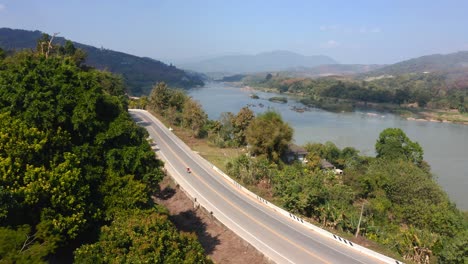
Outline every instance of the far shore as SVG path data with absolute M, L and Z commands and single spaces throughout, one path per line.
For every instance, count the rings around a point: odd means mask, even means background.
M 356 106 L 362 106 L 386 112 L 390 112 L 403 118 L 410 121 L 428 122 L 449 123 L 468 125 L 468 113 L 460 113 L 456 110 L 444 109 L 434 109 L 411 107 L 404 107 L 396 105 L 367 102 L 363 102 L 339 99 L 339 101 L 346 101 L 347 103 L 351 103 Z M 241 85 L 241 89 L 247 91 L 253 91 L 257 90 L 265 92 L 279 94 L 276 89 L 261 87 L 254 87 L 243 85 Z M 307 98 L 308 97 L 302 94 L 287 93 L 286 91 L 285 95 L 301 97 Z M 323 108 L 321 109 L 328 110 Z
M 452 123 L 459 124 L 468 125 L 468 122 L 451 121 L 447 120 L 440 120 L 432 119 L 428 117 L 429 118 L 421 118 L 407 117 L 406 120 L 413 121 L 431 122 L 446 123 Z

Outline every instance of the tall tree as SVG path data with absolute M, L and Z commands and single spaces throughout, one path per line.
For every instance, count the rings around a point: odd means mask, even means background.
M 207 121 L 207 115 L 204 111 L 199 103 L 191 99 L 185 101 L 182 114 L 182 124 L 186 127 L 191 129 L 195 137 L 199 137 L 202 136 L 202 130 Z
M 149 97 L 149 105 L 150 109 L 159 113 L 161 113 L 168 108 L 169 104 L 170 96 L 170 91 L 168 87 L 164 82 L 160 82 L 154 86 Z
M 402 159 L 407 160 L 414 163 L 414 164 L 421 165 L 423 160 L 423 150 L 420 145 L 416 142 L 411 141 L 407 136 L 401 129 L 397 128 L 387 128 L 381 132 L 375 146 L 377 158 L 394 159 Z
M 255 117 L 254 113 L 251 109 L 247 107 L 243 107 L 232 120 L 233 126 L 233 130 L 234 138 L 238 145 L 242 146 L 246 144 L 246 131 L 251 122 Z
M 286 149 L 292 138 L 293 130 L 288 124 L 283 121 L 281 115 L 272 111 L 267 111 L 253 119 L 247 129 L 246 134 L 246 140 L 250 147 L 251 154 L 256 155 L 265 155 L 270 161 L 278 162 L 281 156 Z

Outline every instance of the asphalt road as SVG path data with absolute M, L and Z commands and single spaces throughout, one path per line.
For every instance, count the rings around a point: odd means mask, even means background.
M 267 256 L 276 263 L 383 263 L 375 258 L 356 251 L 332 239 L 325 237 L 274 211 L 257 200 L 250 197 L 241 192 L 231 183 L 227 181 L 211 167 L 209 163 L 196 154 L 161 123 L 148 112 L 141 110 L 130 110 L 130 114 L 137 123 L 147 129 L 151 137 L 157 144 L 157 155 L 165 161 L 165 167 L 176 180 L 178 184 L 226 226 Z M 190 174 L 185 171 L 188 166 L 192 169 Z

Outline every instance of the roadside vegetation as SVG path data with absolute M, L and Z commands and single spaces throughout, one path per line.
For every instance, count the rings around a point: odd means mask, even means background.
M 169 220 L 167 210 L 152 202 L 151 195 L 158 190 L 158 183 L 163 177 L 162 162 L 157 160 L 147 140 L 148 134 L 143 128 L 138 127 L 127 112 L 128 102 L 122 79 L 108 72 L 96 70 L 83 64 L 85 54 L 68 41 L 62 46 L 55 46 L 49 35 L 42 35 L 35 51 L 9 52 L 7 57 L 0 49 L 0 151 L 0 263 L 44 263 L 48 262 L 107 263 L 210 263 L 195 235 L 179 232 Z
M 226 173 L 247 187 L 287 210 L 300 215 L 318 225 L 349 237 L 355 236 L 357 241 L 367 245 L 371 241 L 379 244 L 406 261 L 417 263 L 466 263 L 468 252 L 468 219 L 466 214 L 457 209 L 433 178 L 429 166 L 424 160 L 423 150 L 417 142 L 411 141 L 402 130 L 394 128 L 384 129 L 375 143 L 377 157 L 362 156 L 355 148 L 338 149 L 332 142 L 305 144 L 307 163 L 295 162 L 288 164 L 284 162 L 284 155 L 293 136 L 293 129 L 281 119 L 280 114 L 271 111 L 255 116 L 249 108 L 243 108 L 237 113 L 223 113 L 219 120 L 209 120 L 200 105 L 182 92 L 170 89 L 164 84 L 158 84 L 147 100 L 146 107 L 164 119 L 167 125 L 173 127 L 175 132 L 191 145 L 202 149 L 201 154 L 226 171 Z M 324 169 L 321 165 L 324 159 L 343 171 L 343 174 L 336 174 L 334 170 Z
M 309 78 L 293 78 L 276 75 L 251 75 L 243 78 L 242 83 L 251 87 L 272 92 L 293 94 L 305 97 L 302 101 L 305 105 L 313 106 L 332 111 L 351 111 L 356 108 L 374 107 L 397 113 L 406 111 L 407 116 L 464 123 L 468 123 L 468 86 L 466 80 L 451 81 L 445 74 L 431 73 L 411 73 L 394 76 L 383 76 L 379 78 L 358 79 L 349 77 L 325 77 L 313 79 Z M 444 112 L 444 114 L 434 118 L 437 112 Z M 450 115 L 454 112 L 458 112 L 456 116 Z

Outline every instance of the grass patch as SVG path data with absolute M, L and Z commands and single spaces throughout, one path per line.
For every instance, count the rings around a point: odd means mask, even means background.
M 272 97 L 268 99 L 269 101 L 279 103 L 287 103 L 288 101 L 286 97 Z
M 151 111 L 151 113 L 156 117 L 167 127 L 172 127 L 173 131 L 172 132 L 180 138 L 184 142 L 193 150 L 209 161 L 214 165 L 224 171 L 226 171 L 226 163 L 232 159 L 242 154 L 246 153 L 245 148 L 220 148 L 211 143 L 206 139 L 200 139 L 193 137 L 192 132 L 190 129 L 175 126 L 171 126 L 167 120 L 163 117 Z

